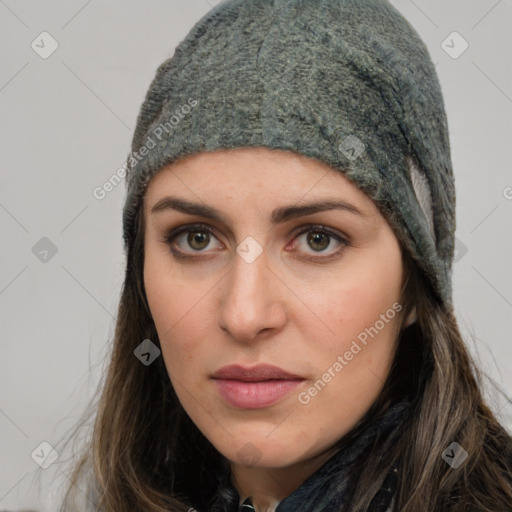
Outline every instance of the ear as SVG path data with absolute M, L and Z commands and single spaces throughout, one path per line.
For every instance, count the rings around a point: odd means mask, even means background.
M 416 311 L 416 307 L 414 306 L 413 310 L 410 312 L 405 322 L 403 327 L 404 329 L 406 328 L 417 320 Z

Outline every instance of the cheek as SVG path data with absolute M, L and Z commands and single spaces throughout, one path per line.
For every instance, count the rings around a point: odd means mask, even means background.
M 341 337 L 345 339 L 355 337 L 366 328 L 375 324 L 383 313 L 387 318 L 386 327 L 396 323 L 397 312 L 402 308 L 392 305 L 399 302 L 402 279 L 402 267 L 400 254 L 393 253 L 393 257 L 372 258 L 365 261 L 362 259 L 353 265 L 348 265 L 323 288 L 323 293 L 318 293 L 318 289 L 310 289 L 306 300 L 312 311 L 320 313 L 316 316 L 324 321 L 324 324 L 330 328 L 331 340 Z M 385 313 L 391 308 L 389 315 Z
M 144 284 L 149 307 L 158 335 L 165 363 L 169 372 L 178 373 L 185 365 L 189 367 L 194 358 L 196 352 L 195 341 L 205 338 L 198 333 L 204 328 L 200 321 L 201 315 L 201 300 L 204 296 L 200 289 L 185 282 L 181 282 L 177 275 L 169 271 L 160 257 L 149 254 L 145 262 L 144 273 Z
M 396 289 L 387 289 L 386 280 L 382 280 L 382 287 L 377 287 L 374 280 L 369 279 L 352 288 L 348 286 L 340 294 L 339 289 L 330 295 L 332 299 L 326 314 L 326 322 L 334 332 L 322 340 L 312 327 L 302 326 L 309 329 L 309 338 L 316 342 L 307 353 L 315 378 L 310 382 L 310 386 L 299 398 L 305 406 L 305 422 L 313 422 L 316 417 L 328 417 L 326 429 L 330 435 L 347 430 L 361 418 L 377 397 L 383 386 L 389 373 L 394 356 L 399 314 L 401 306 L 398 302 L 398 293 Z
M 317 320 L 313 323 L 304 321 L 301 327 L 310 334 L 306 338 L 316 339 L 316 346 L 322 345 L 322 350 L 312 350 L 312 363 L 318 372 L 317 377 L 321 378 L 329 369 L 336 374 L 335 385 L 329 386 L 335 398 L 334 390 L 346 390 L 356 401 L 363 396 L 373 396 L 385 379 L 392 361 L 402 305 L 399 303 L 402 278 L 401 252 L 398 244 L 391 244 L 376 256 L 362 258 L 349 262 L 336 279 L 332 279 L 322 295 L 311 289 L 309 296 L 311 308 L 323 322 Z M 337 361 L 337 370 L 332 368 Z M 337 356 L 343 357 L 341 364 Z

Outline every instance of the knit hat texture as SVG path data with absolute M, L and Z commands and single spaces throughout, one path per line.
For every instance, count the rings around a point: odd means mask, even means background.
M 448 127 L 440 85 L 428 50 L 416 31 L 387 0 L 225 0 L 198 21 L 170 58 L 159 66 L 141 107 L 127 163 L 127 194 L 123 212 L 123 234 L 125 250 L 129 252 L 134 236 L 135 223 L 148 182 L 159 170 L 182 157 L 200 152 L 242 147 L 264 147 L 291 151 L 326 163 L 342 173 L 375 202 L 402 244 L 417 262 L 441 302 L 452 307 L 452 262 L 454 254 L 455 213 L 455 187 L 450 154 Z

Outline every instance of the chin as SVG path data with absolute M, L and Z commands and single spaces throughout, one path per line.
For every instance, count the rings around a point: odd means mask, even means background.
M 290 466 L 296 463 L 301 459 L 308 458 L 306 453 L 297 450 L 297 446 L 301 446 L 294 443 L 284 444 L 281 438 L 276 438 L 271 441 L 267 438 L 256 438 L 256 436 L 249 436 L 242 438 L 233 436 L 237 439 L 236 443 L 231 440 L 229 446 L 215 446 L 218 451 L 233 463 L 245 466 L 254 467 L 277 468 Z

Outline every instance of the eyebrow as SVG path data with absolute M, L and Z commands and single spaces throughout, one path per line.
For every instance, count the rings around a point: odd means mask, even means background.
M 297 206 L 297 205 L 282 206 L 273 210 L 271 214 L 271 223 L 276 224 L 281 223 L 301 216 L 310 215 L 318 212 L 332 210 L 340 210 L 366 218 L 370 216 L 350 203 L 338 200 L 321 200 Z M 174 210 L 187 214 L 201 216 L 213 220 L 227 224 L 226 220 L 219 210 L 207 205 L 186 200 L 171 196 L 167 196 L 158 201 L 151 209 L 151 214 L 159 213 L 170 210 Z

